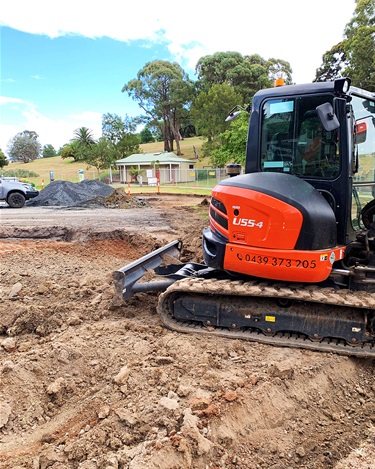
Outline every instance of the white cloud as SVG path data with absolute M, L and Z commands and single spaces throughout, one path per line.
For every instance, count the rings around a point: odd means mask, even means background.
M 266 58 L 276 57 L 290 62 L 294 71 L 294 80 L 299 83 L 312 80 L 325 52 L 342 39 L 344 28 L 351 18 L 355 8 L 355 0 L 341 0 L 337 2 L 317 0 L 312 4 L 304 4 L 299 0 L 264 0 L 255 4 L 251 3 L 245 12 L 242 4 L 230 5 L 222 5 L 193 0 L 186 4 L 176 6 L 175 0 L 165 0 L 159 3 L 152 0 L 143 0 L 141 9 L 139 3 L 114 0 L 107 0 L 104 9 L 101 4 L 86 0 L 66 0 L 62 2 L 52 2 L 48 0 L 12 0 L 0 13 L 0 24 L 31 33 L 48 35 L 52 38 L 67 34 L 77 34 L 92 38 L 105 36 L 124 42 L 141 39 L 157 42 L 162 41 L 168 44 L 170 50 L 185 67 L 187 63 L 193 69 L 200 56 L 220 51 L 237 51 L 245 55 L 257 53 Z
M 248 55 L 256 53 L 267 59 L 273 57 L 289 61 L 293 70 L 293 78 L 296 83 L 311 82 L 314 78 L 316 69 L 321 65 L 322 55 L 341 39 L 345 26 L 351 19 L 356 5 L 354 0 L 342 0 L 338 2 L 315 0 L 313 4 L 307 4 L 297 0 L 265 0 L 256 3 L 252 2 L 245 11 L 242 3 L 229 5 L 193 0 L 186 4 L 176 4 L 175 0 L 163 0 L 159 2 L 144 0 L 142 4 L 117 0 L 107 0 L 105 5 L 86 0 L 66 0 L 62 2 L 52 2 L 48 0 L 12 0 L 0 12 L 0 24 L 25 32 L 44 35 L 54 38 L 63 35 L 76 34 L 91 38 L 106 37 L 125 42 L 144 39 L 143 46 L 147 47 L 148 43 L 166 43 L 171 53 L 184 69 L 193 70 L 199 58 L 220 51 L 235 51 Z M 70 140 L 75 129 L 84 126 L 90 128 L 97 138 L 101 135 L 101 113 L 85 113 L 53 118 L 43 115 L 34 104 L 15 97 L 0 97 L 0 103 L 8 111 L 7 124 L 1 125 L 0 146 L 4 151 L 10 138 L 26 129 L 32 129 L 39 134 L 42 145 L 50 143 L 57 148 Z M 43 79 L 41 75 L 33 75 L 34 80 Z M 15 81 L 10 77 L 1 81 Z M 15 126 L 9 122 L 19 122 Z
M 13 104 L 15 103 L 20 104 L 27 104 L 27 102 L 26 101 L 19 98 L 15 98 L 6 96 L 0 96 L 0 105 Z
M 31 103 L 18 98 L 0 96 L 0 105 L 8 106 L 12 107 L 13 112 L 17 112 L 18 117 L 17 121 L 18 125 L 6 124 L 1 124 L 0 147 L 5 153 L 9 142 L 16 134 L 25 130 L 34 130 L 39 136 L 39 140 L 42 145 L 52 144 L 56 150 L 73 138 L 74 130 L 80 127 L 87 127 L 92 131 L 95 138 L 101 137 L 101 124 L 102 114 L 94 112 L 86 112 L 79 114 L 72 114 L 63 119 L 52 119 L 40 113 L 35 106 Z

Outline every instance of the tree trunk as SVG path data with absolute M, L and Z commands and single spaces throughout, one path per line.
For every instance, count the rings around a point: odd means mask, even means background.
M 174 116 L 173 117 L 171 120 L 171 123 L 174 140 L 176 141 L 177 153 L 178 156 L 182 155 L 181 154 L 180 139 L 181 141 L 180 127 Z
M 177 154 L 179 156 L 181 156 L 182 152 L 181 154 L 180 139 L 179 137 L 178 137 L 174 139 L 176 140 Z
M 168 119 L 166 116 L 163 119 L 163 128 L 162 130 L 164 142 L 164 151 L 168 152 L 172 151 L 170 149 L 170 129 Z

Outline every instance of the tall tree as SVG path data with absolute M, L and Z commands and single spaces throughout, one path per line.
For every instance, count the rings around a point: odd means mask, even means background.
M 217 52 L 213 54 L 202 57 L 198 60 L 195 70 L 199 81 L 206 88 L 208 88 L 215 84 L 222 84 L 228 81 L 228 74 L 238 66 L 243 64 L 244 58 L 239 52 L 233 52 L 230 51 L 226 52 Z
M 93 136 L 93 132 L 89 129 L 86 127 L 79 127 L 81 128 L 77 128 L 74 132 L 74 138 L 71 140 L 74 140 L 78 142 L 83 145 L 88 146 L 95 143 L 95 139 Z
M 7 160 L 5 155 L 1 149 L 0 147 L 0 169 L 2 169 L 9 164 L 8 160 Z
M 135 133 L 137 124 L 135 121 L 127 116 L 123 119 L 116 114 L 108 113 L 102 115 L 102 136 L 108 140 L 115 145 L 120 142 L 123 137 L 128 133 Z
M 316 76 L 314 81 L 318 82 L 331 81 L 341 77 L 344 69 L 348 66 L 348 62 L 346 57 L 345 46 L 345 42 L 343 41 L 333 46 L 329 51 L 327 51 L 323 56 L 323 62 L 321 66 L 316 70 Z
M 229 128 L 222 133 L 219 137 L 221 145 L 211 152 L 211 162 L 213 166 L 222 167 L 229 163 L 235 163 L 243 165 L 245 164 L 246 154 L 246 144 L 248 131 L 249 115 L 247 112 L 242 112 L 237 119 L 231 122 Z
M 235 91 L 241 95 L 242 99 L 238 104 L 250 104 L 253 96 L 258 90 L 272 86 L 275 76 L 282 76 L 287 83 L 291 83 L 291 76 L 292 72 L 289 62 L 282 60 L 273 58 L 266 60 L 257 54 L 243 56 L 237 52 L 219 52 L 200 58 L 196 66 L 196 71 L 198 78 L 198 90 L 207 91 L 212 85 L 225 83 L 234 87 Z
M 106 138 L 113 146 L 118 155 L 118 158 L 123 158 L 133 153 L 136 153 L 140 151 L 139 144 L 139 140 L 135 133 L 137 125 L 139 122 L 139 118 L 131 118 L 127 116 L 123 119 L 116 114 L 107 113 L 102 116 L 102 136 Z
M 115 162 L 116 158 L 116 153 L 114 147 L 105 137 L 101 137 L 96 143 L 90 146 L 90 150 L 87 154 L 84 161 L 88 164 L 96 168 L 98 172 L 98 179 L 100 179 L 100 171 L 109 168 Z
M 293 83 L 292 78 L 292 70 L 289 62 L 279 59 L 271 58 L 267 60 L 268 76 L 273 83 L 275 82 L 277 78 L 282 78 L 287 86 Z
M 10 142 L 8 146 L 8 154 L 10 158 L 16 161 L 27 163 L 36 159 L 40 156 L 41 149 L 41 145 L 38 139 L 39 137 L 35 131 L 30 131 L 26 130 L 16 134 Z
M 225 122 L 229 112 L 233 107 L 241 101 L 240 95 L 235 92 L 234 88 L 226 83 L 220 84 L 213 84 L 208 91 L 202 91 L 194 101 L 191 107 L 191 111 L 198 134 L 205 136 L 210 141 L 217 135 L 225 130 L 227 126 Z
M 155 140 L 149 127 L 146 127 L 142 129 L 139 134 L 141 143 L 143 144 L 148 143 L 156 141 Z
M 73 135 L 75 136 L 71 139 L 71 143 L 74 144 L 74 156 L 73 156 L 76 161 L 84 161 L 90 151 L 92 144 L 93 146 L 96 142 L 92 131 L 86 127 L 80 127 L 75 130 Z
M 47 158 L 56 156 L 56 152 L 52 144 L 48 144 L 43 146 L 42 153 L 43 158 Z
M 145 113 L 148 120 L 152 125 L 157 125 L 161 123 L 161 130 L 164 140 L 164 151 L 173 151 L 173 141 L 176 142 L 177 150 L 177 154 L 181 154 L 180 145 L 180 127 L 184 107 L 189 106 L 192 99 L 193 85 L 188 76 L 180 66 L 176 63 L 161 60 L 157 60 L 152 62 L 148 62 L 137 74 L 137 78 L 130 81 L 122 87 L 122 92 L 127 92 L 138 104 Z
M 352 79 L 352 84 L 370 91 L 375 91 L 375 4 L 374 0 L 356 0 L 356 7 L 352 18 L 347 24 L 345 28 L 343 41 L 335 45 L 323 55 L 323 64 L 317 69 L 316 74 L 315 81 L 319 81 L 332 80 L 340 77 L 347 76 Z
M 359 87 L 364 88 L 370 91 L 375 91 L 375 0 L 358 0 L 353 17 L 347 25 L 345 29 L 346 41 L 345 47 L 349 63 L 345 73 L 352 78 L 353 84 Z

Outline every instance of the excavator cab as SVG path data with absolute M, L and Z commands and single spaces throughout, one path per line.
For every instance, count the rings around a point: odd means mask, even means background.
M 245 174 L 220 182 L 213 190 L 210 211 L 210 227 L 203 232 L 203 247 L 205 263 L 212 267 L 252 276 L 277 280 L 299 281 L 315 283 L 328 279 L 333 269 L 344 262 L 347 247 L 353 242 L 357 249 L 358 220 L 366 206 L 370 209 L 370 219 L 375 211 L 369 203 L 373 199 L 375 142 L 375 94 L 351 87 L 349 79 L 341 79 L 334 82 L 287 86 L 260 91 L 253 97 L 247 145 Z

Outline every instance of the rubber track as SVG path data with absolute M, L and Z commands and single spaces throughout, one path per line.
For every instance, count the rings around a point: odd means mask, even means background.
M 160 295 L 157 310 L 164 324 L 169 328 L 180 332 L 191 333 L 195 332 L 203 334 L 213 335 L 230 338 L 247 340 L 267 344 L 327 352 L 333 352 L 341 355 L 367 357 L 375 357 L 375 342 L 353 346 L 341 341 L 331 340 L 314 341 L 297 334 L 277 334 L 273 336 L 266 336 L 262 332 L 247 330 L 234 330 L 217 327 L 208 327 L 196 323 L 179 321 L 173 318 L 173 313 L 170 309 L 170 294 L 178 293 L 226 296 L 231 295 L 239 296 L 292 299 L 329 305 L 371 309 L 375 310 L 375 295 L 367 292 L 354 292 L 346 290 L 337 290 L 330 288 L 323 288 L 315 285 L 295 284 L 261 281 L 250 281 L 189 278 L 176 282 Z

